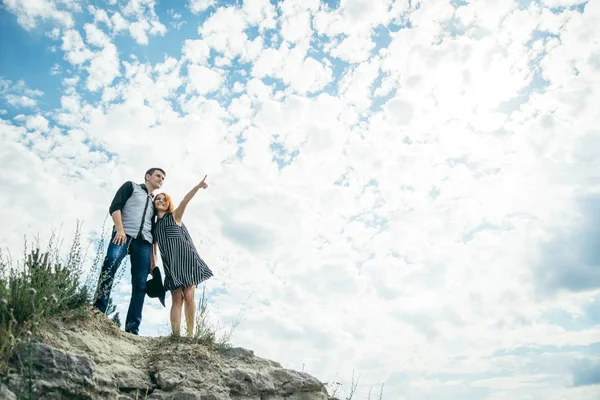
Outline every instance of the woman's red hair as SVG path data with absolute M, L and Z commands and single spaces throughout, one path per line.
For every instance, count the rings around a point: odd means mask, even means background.
M 171 197 L 166 193 L 158 193 L 160 194 L 156 195 L 155 199 L 160 195 L 164 195 L 167 208 L 167 213 L 173 213 L 174 211 L 174 206 Z

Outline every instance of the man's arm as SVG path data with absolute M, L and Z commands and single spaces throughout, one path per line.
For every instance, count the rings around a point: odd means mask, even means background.
M 116 232 L 113 242 L 114 244 L 121 245 L 126 242 L 126 236 L 122 221 L 122 215 L 121 211 L 127 201 L 133 192 L 133 183 L 129 180 L 119 188 L 113 199 L 109 208 L 109 212 L 113 220 Z
M 109 208 L 109 213 L 112 215 L 114 211 L 118 210 L 122 210 L 126 202 L 133 193 L 133 182 L 129 181 L 123 184 L 117 191 L 113 199 Z
M 208 187 L 208 184 L 205 182 L 206 176 L 205 176 L 202 181 L 191 189 L 186 195 L 182 201 L 174 211 L 173 216 L 177 224 L 181 224 L 182 217 L 186 207 L 189 202 L 195 195 L 200 188 L 204 189 Z

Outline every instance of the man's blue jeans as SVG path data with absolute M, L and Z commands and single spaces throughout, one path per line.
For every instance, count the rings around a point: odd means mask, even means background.
M 106 312 L 110 296 L 115 275 L 122 261 L 127 254 L 130 254 L 132 294 L 125 323 L 125 331 L 131 333 L 138 334 L 142 317 L 142 313 L 146 292 L 146 284 L 149 272 L 151 259 L 152 245 L 147 241 L 140 239 L 134 239 L 128 235 L 125 244 L 121 245 L 114 244 L 113 241 L 116 231 L 113 230 L 100 275 L 98 286 L 95 296 L 94 306 L 104 313 Z

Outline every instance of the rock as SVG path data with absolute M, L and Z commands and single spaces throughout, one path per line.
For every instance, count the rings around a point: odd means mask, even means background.
M 16 354 L 16 361 L 15 366 L 19 367 L 31 365 L 33 369 L 31 379 L 36 391 L 41 398 L 50 400 L 70 396 L 74 398 L 92 398 L 87 391 L 95 391 L 95 384 L 91 378 L 94 370 L 93 362 L 87 357 L 68 353 L 60 350 L 54 349 L 46 344 L 34 342 L 28 345 L 23 345 Z M 31 378 L 28 374 L 21 378 L 27 381 Z
M 272 367 L 276 368 L 280 368 L 282 367 L 280 363 L 274 361 L 261 358 L 255 356 L 253 351 L 243 348 L 238 347 L 234 348 L 228 348 L 219 350 L 219 354 L 229 359 L 235 359 L 234 362 L 238 360 L 248 363 L 254 364 L 259 363 L 265 364 Z
M 11 391 L 10 391 L 8 387 L 1 383 L 0 384 L 0 399 L 9 400 L 17 400 L 17 398 L 15 394 Z
M 192 392 L 174 392 L 171 398 L 173 400 L 200 400 L 200 395 Z
M 116 387 L 116 382 L 114 382 L 114 378 L 109 373 L 105 372 L 104 371 L 103 369 L 99 368 L 93 376 L 95 384 L 101 387 Z
M 156 382 L 161 389 L 166 390 L 170 390 L 178 386 L 182 382 L 183 378 L 182 374 L 180 372 L 173 369 L 166 369 L 159 371 L 156 375 Z
M 159 390 L 156 390 L 147 397 L 147 400 L 164 400 L 169 399 L 172 395 L 171 393 L 167 392 L 163 392 Z
M 249 396 L 259 393 L 275 393 L 275 385 L 268 377 L 258 372 L 239 369 L 232 369 L 227 375 L 225 381 L 226 384 L 234 394 Z
M 185 391 L 167 392 L 157 391 L 148 396 L 148 400 L 212 400 L 222 400 L 229 399 L 229 397 L 218 397 L 212 394 L 201 394 L 197 392 L 191 391 Z
M 212 351 L 188 338 L 179 339 L 139 337 L 122 333 L 102 314 L 93 314 L 90 320 L 71 327 L 58 324 L 44 335 L 46 343 L 33 343 L 28 347 L 22 347 L 10 361 L 13 370 L 22 372 L 10 375 L 0 387 L 0 399 L 17 400 L 21 394 L 19 390 L 30 378 L 20 366 L 32 361 L 35 392 L 33 397 L 43 400 L 66 399 L 91 399 L 205 400 L 329 400 L 324 384 L 309 374 L 284 368 L 277 362 L 256 356 L 253 351 L 238 347 Z
M 227 357 L 232 357 L 249 359 L 253 357 L 254 357 L 254 352 L 251 350 L 245 349 L 240 347 L 236 347 L 234 348 L 226 348 L 219 350 L 219 353 Z
M 285 397 L 286 400 L 328 400 L 329 398 L 326 393 L 325 393 L 304 392 L 306 393 L 295 393 L 289 396 L 290 397 Z
M 30 359 L 34 368 L 43 369 L 49 369 L 55 371 L 69 372 L 79 382 L 85 381 L 81 378 L 89 377 L 93 374 L 94 366 L 92 361 L 88 358 L 83 356 L 73 355 L 54 349 L 47 345 L 42 343 L 32 343 L 31 345 L 22 347 L 17 353 L 18 359 L 23 365 L 28 365 Z
M 324 385 L 315 378 L 307 373 L 286 369 L 277 369 L 270 372 L 270 374 L 275 381 L 286 391 L 291 392 L 300 392 L 321 391 L 324 389 Z
M 137 390 L 144 392 L 155 386 L 152 382 L 149 375 L 146 371 L 138 369 L 132 366 L 117 365 L 112 369 L 113 381 L 116 381 L 116 387 L 122 391 L 132 391 Z

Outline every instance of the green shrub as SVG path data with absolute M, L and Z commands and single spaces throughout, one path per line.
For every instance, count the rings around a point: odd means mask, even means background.
M 8 360 L 18 344 L 36 334 L 47 320 L 66 311 L 82 310 L 91 301 L 91 291 L 89 286 L 82 283 L 81 279 L 83 263 L 85 256 L 81 243 L 81 224 L 77 223 L 74 238 L 66 258 L 62 259 L 59 255 L 58 237 L 52 233 L 47 249 L 43 250 L 37 242 L 29 249 L 26 241 L 24 247 L 23 260 L 15 265 L 9 257 L 0 252 L 0 374 L 6 369 Z
M 187 331 L 186 336 L 182 337 L 177 333 L 171 330 L 170 339 L 198 344 L 212 350 L 219 350 L 231 347 L 231 340 L 234 332 L 241 322 L 243 322 L 245 310 L 243 306 L 234 320 L 227 323 L 213 323 L 210 315 L 208 299 L 206 293 L 206 285 L 202 286 L 202 294 L 196 308 L 194 331 L 190 335 Z

